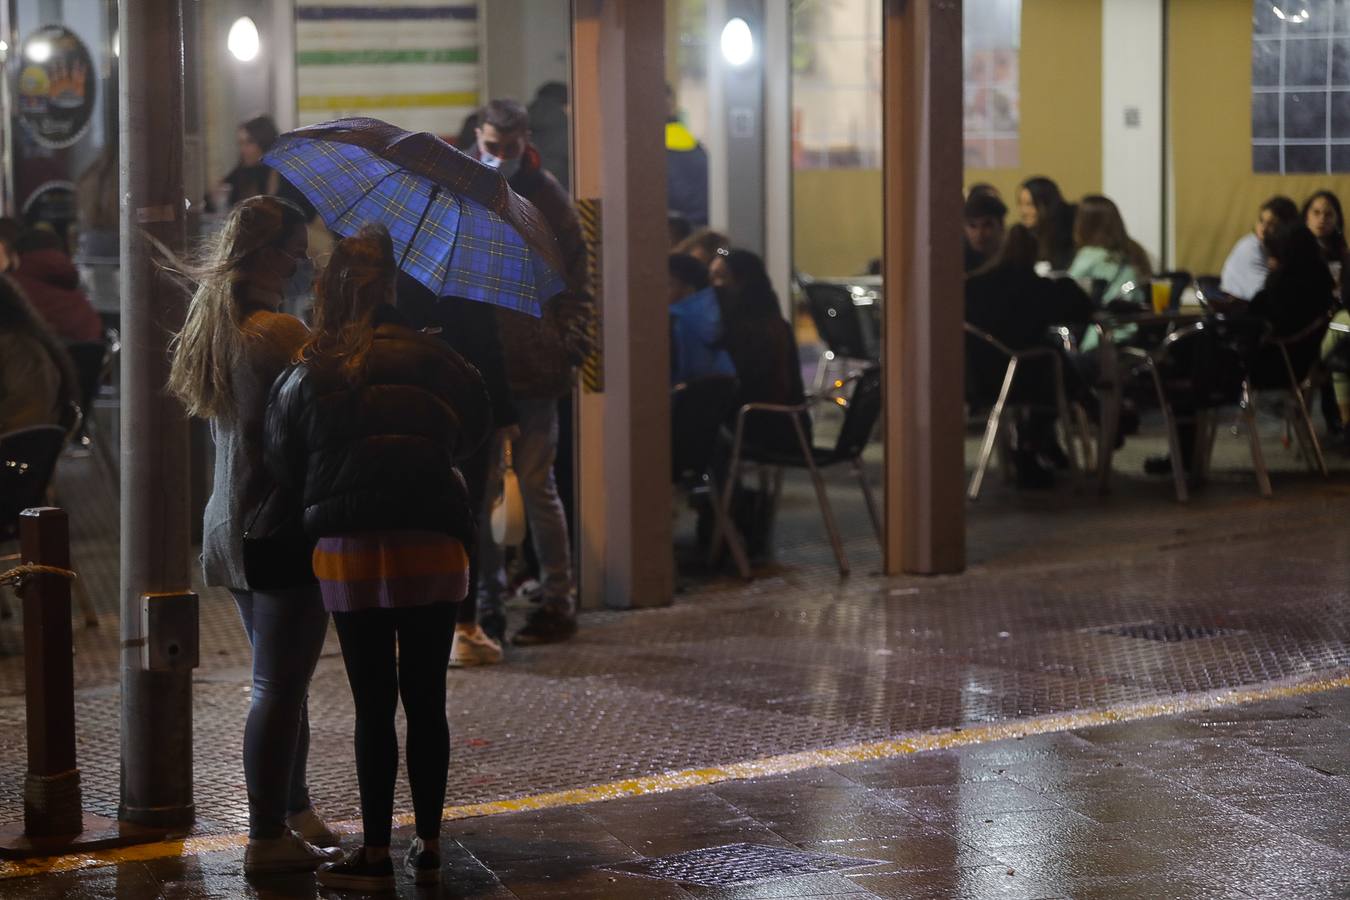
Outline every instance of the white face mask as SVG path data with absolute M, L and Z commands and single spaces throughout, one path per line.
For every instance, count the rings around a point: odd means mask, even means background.
M 480 149 L 481 162 L 490 168 L 498 170 L 504 178 L 509 180 L 519 171 L 521 164 L 521 158 L 505 159 L 494 156 Z

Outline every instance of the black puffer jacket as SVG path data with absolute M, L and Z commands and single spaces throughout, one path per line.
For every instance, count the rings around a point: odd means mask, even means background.
M 303 500 L 305 528 L 312 538 L 358 532 L 388 530 L 426 530 L 449 535 L 469 544 L 474 538 L 474 517 L 463 480 L 454 465 L 475 451 L 493 427 L 488 396 L 479 372 L 440 340 L 409 329 L 392 307 L 381 307 L 363 382 L 348 384 L 337 367 L 323 362 L 295 364 L 280 376 L 273 388 L 266 418 L 265 459 L 277 482 L 295 489 Z

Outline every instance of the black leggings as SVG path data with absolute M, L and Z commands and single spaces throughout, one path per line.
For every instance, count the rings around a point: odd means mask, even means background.
M 356 710 L 355 749 L 365 846 L 389 847 L 394 793 L 398 764 L 398 742 L 394 717 L 401 696 L 407 723 L 406 757 L 417 835 L 425 839 L 438 838 L 446 790 L 449 756 L 449 732 L 446 714 L 446 679 L 456 605 L 445 602 L 400 609 L 379 609 L 333 613 Z

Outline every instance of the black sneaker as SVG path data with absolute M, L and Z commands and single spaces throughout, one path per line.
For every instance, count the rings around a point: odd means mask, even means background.
M 1168 475 L 1172 474 L 1171 460 L 1170 456 L 1150 456 L 1145 459 L 1143 469 L 1146 474 L 1158 476 Z
M 361 847 L 348 853 L 342 860 L 321 865 L 316 876 L 318 884 L 331 889 L 376 892 L 394 891 L 396 887 L 392 861 L 386 857 L 374 863 L 366 858 L 365 848 Z
M 439 883 L 441 879 L 441 861 L 438 853 L 426 850 L 421 837 L 414 837 L 409 847 L 405 858 L 404 867 L 405 871 L 418 885 L 435 884 Z
M 518 646 L 529 646 L 555 643 L 565 641 L 574 636 L 577 630 L 576 615 L 562 606 L 546 603 L 529 615 L 525 626 L 513 636 L 513 643 Z

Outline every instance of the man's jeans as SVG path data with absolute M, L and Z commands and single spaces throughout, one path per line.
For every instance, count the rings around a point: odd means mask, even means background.
M 512 442 L 513 466 L 518 479 L 541 573 L 542 595 L 545 601 L 566 602 L 570 610 L 573 585 L 570 542 L 565 512 L 558 496 L 553 468 L 558 438 L 557 402 L 553 400 L 515 399 L 521 435 Z M 491 539 L 490 506 L 501 493 L 503 475 L 502 448 L 498 445 L 493 455 L 493 468 L 489 476 L 480 546 L 480 617 L 502 610 L 507 587 L 502 548 Z

